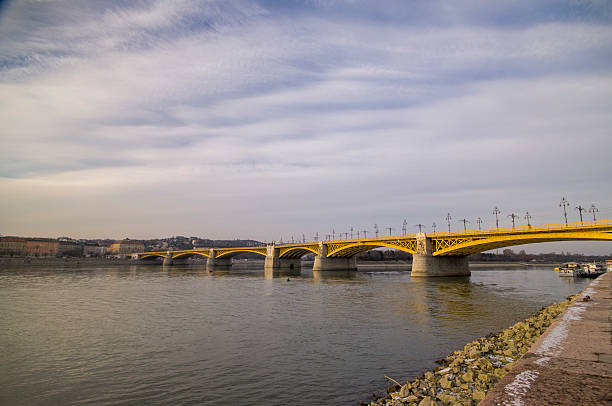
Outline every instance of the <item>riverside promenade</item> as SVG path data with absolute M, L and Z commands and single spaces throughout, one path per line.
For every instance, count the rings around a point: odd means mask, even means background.
M 612 405 L 612 272 L 608 272 L 590 283 L 567 309 L 547 330 L 535 343 L 531 348 L 488 394 L 478 406 L 509 405 Z

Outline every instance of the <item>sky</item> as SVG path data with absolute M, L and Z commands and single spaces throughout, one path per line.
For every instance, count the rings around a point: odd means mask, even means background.
M 519 214 L 518 225 L 529 211 L 532 224 L 563 222 L 560 198 L 566 197 L 570 222 L 580 219 L 575 206 L 598 207 L 598 219 L 612 219 L 612 3 L 606 0 L 494 1 L 244 0 L 109 1 L 17 0 L 0 2 L 0 235 L 99 238 L 153 238 L 177 235 L 268 240 L 343 232 L 391 228 L 398 235 L 406 218 L 409 233 L 417 232 L 417 224 L 447 228 L 445 216 L 451 213 L 451 228 L 475 227 L 479 216 L 485 228 L 494 226 L 493 207 L 500 207 L 502 225 L 511 226 L 510 214 Z M 530 245 L 535 252 L 569 249 L 592 253 L 612 253 L 610 242 Z

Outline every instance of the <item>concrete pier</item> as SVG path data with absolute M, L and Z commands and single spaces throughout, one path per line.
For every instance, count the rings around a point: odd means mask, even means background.
M 217 253 L 215 249 L 210 249 L 209 256 L 206 263 L 206 270 L 210 270 L 222 268 L 220 269 L 226 269 L 230 268 L 232 263 L 230 258 L 217 258 Z
M 328 252 L 328 248 L 324 243 L 319 243 L 319 254 L 315 256 L 313 267 L 313 271 L 357 271 L 357 259 L 355 256 L 351 257 L 327 257 Z
M 445 256 L 435 257 L 431 255 L 417 254 L 413 254 L 411 277 L 428 277 L 451 276 L 468 276 L 471 274 L 468 262 L 467 257 L 463 256 Z
M 273 245 L 267 246 L 267 254 L 265 260 L 264 266 L 265 270 L 278 270 L 297 271 L 301 269 L 301 258 L 279 258 L 279 249 Z
M 413 255 L 411 276 L 418 277 L 463 276 L 469 276 L 470 273 L 468 261 L 466 256 L 433 256 L 433 247 L 432 240 L 426 237 L 425 233 L 420 233 L 416 235 L 417 245 L 417 252 Z
M 612 272 L 608 272 L 595 280 L 581 293 L 560 317 L 556 320 L 506 376 L 491 390 L 479 406 L 510 405 L 612 405 Z
M 170 252 L 167 252 L 167 256 L 163 258 L 163 264 L 164 266 L 168 266 L 173 264 L 173 260 L 172 255 Z

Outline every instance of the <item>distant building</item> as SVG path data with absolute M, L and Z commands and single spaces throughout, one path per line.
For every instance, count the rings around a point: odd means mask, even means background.
M 117 255 L 133 253 L 142 252 L 144 251 L 144 244 L 142 241 L 132 240 L 127 239 L 125 240 L 116 241 L 107 249 L 107 254 L 113 255 Z
M 107 247 L 96 245 L 98 244 L 85 244 L 83 247 L 83 256 L 88 257 L 101 257 L 105 255 L 107 250 Z
M 26 239 L 17 237 L 2 237 L 0 240 L 0 256 L 24 256 L 26 251 Z
M 80 257 L 83 253 L 83 246 L 79 244 L 74 241 L 64 239 L 59 241 L 58 242 L 58 255 L 63 256 Z
M 47 238 L 32 238 L 26 240 L 25 254 L 29 256 L 57 256 L 59 252 L 59 241 Z

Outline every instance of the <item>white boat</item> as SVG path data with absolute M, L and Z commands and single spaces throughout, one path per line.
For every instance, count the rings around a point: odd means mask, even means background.
M 555 268 L 555 270 L 559 272 L 559 276 L 564 277 L 576 277 L 581 276 L 582 272 L 582 268 L 580 267 L 578 263 L 573 262 L 569 262 L 564 264 L 559 267 Z

